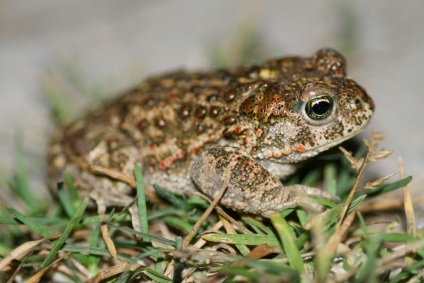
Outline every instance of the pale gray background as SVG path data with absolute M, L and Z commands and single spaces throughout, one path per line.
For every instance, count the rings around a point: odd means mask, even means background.
M 391 159 L 374 169 L 384 174 L 397 170 L 397 156 L 403 156 L 407 172 L 415 176 L 415 188 L 420 188 L 424 175 L 424 103 L 422 87 L 424 83 L 424 1 L 373 0 L 347 1 L 326 0 L 322 1 L 243 1 L 217 0 L 213 1 L 181 0 L 126 1 L 120 0 L 42 0 L 34 1 L 0 0 L 0 152 L 1 186 L 4 187 L 4 176 L 9 176 L 14 167 L 15 136 L 17 132 L 22 133 L 31 173 L 34 178 L 33 187 L 43 187 L 44 168 L 40 165 L 52 125 L 45 100 L 40 90 L 40 79 L 45 73 L 45 69 L 58 67 L 58 62 L 65 62 L 80 70 L 87 80 L 105 86 L 111 94 L 120 89 L 124 89 L 148 74 L 181 67 L 190 68 L 206 68 L 210 63 L 211 46 L 217 46 L 230 51 L 232 45 L 245 26 L 257 32 L 266 52 L 264 57 L 274 57 L 286 54 L 309 55 L 323 46 L 342 48 L 349 61 L 349 74 L 364 86 L 374 99 L 377 107 L 373 121 L 364 136 L 368 135 L 370 129 L 385 131 L 387 138 L 384 145 L 395 152 Z

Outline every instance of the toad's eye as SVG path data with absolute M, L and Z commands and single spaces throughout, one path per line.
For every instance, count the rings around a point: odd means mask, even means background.
M 316 97 L 307 102 L 305 106 L 305 111 L 308 117 L 314 120 L 322 120 L 330 116 L 333 111 L 333 99 L 329 96 L 319 96 L 321 97 Z

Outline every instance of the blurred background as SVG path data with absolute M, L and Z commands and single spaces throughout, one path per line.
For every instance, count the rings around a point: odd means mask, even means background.
M 7 179 L 15 169 L 17 140 L 21 141 L 29 173 L 34 177 L 31 186 L 40 189 L 44 188 L 45 168 L 44 153 L 54 125 L 49 105 L 54 105 L 61 96 L 73 106 L 65 107 L 63 119 L 79 114 L 75 110 L 97 101 L 99 96 L 112 96 L 138 82 L 146 76 L 179 68 L 198 68 L 222 67 L 259 62 L 265 59 L 290 54 L 309 56 L 322 46 L 336 48 L 348 58 L 348 74 L 364 87 L 376 102 L 376 112 L 372 122 L 361 137 L 369 137 L 370 130 L 383 131 L 387 138 L 383 146 L 395 152 L 391 157 L 371 169 L 382 175 L 398 171 L 398 157 L 402 156 L 407 175 L 415 176 L 411 187 L 418 196 L 424 182 L 424 94 L 422 90 L 424 74 L 424 1 L 377 0 L 339 1 L 334 0 L 312 1 L 292 1 L 270 0 L 266 1 L 226 0 L 205 1 L 179 0 L 124 1 L 120 0 L 46 0 L 30 1 L 0 0 L 0 190 L 3 191 Z

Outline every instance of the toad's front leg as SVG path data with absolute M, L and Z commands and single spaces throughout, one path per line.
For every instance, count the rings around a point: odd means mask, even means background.
M 283 186 L 281 182 L 274 176 L 269 173 L 264 167 L 254 160 L 241 150 L 233 147 L 215 147 L 203 151 L 195 161 L 192 167 L 192 179 L 200 190 L 211 198 L 215 197 L 225 186 L 227 189 L 221 200 L 221 204 L 234 210 L 253 214 L 257 214 L 268 217 L 275 213 L 286 209 L 300 206 L 308 211 L 319 212 L 323 210 L 322 206 L 310 198 L 310 196 L 317 196 L 332 199 L 336 198 L 335 197 L 318 189 L 300 185 Z

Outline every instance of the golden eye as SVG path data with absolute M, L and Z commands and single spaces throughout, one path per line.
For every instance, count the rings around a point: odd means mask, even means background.
M 330 116 L 333 110 L 333 99 L 329 96 L 323 96 L 319 97 L 313 98 L 305 104 L 305 111 L 309 118 L 310 118 L 314 120 L 322 120 Z

